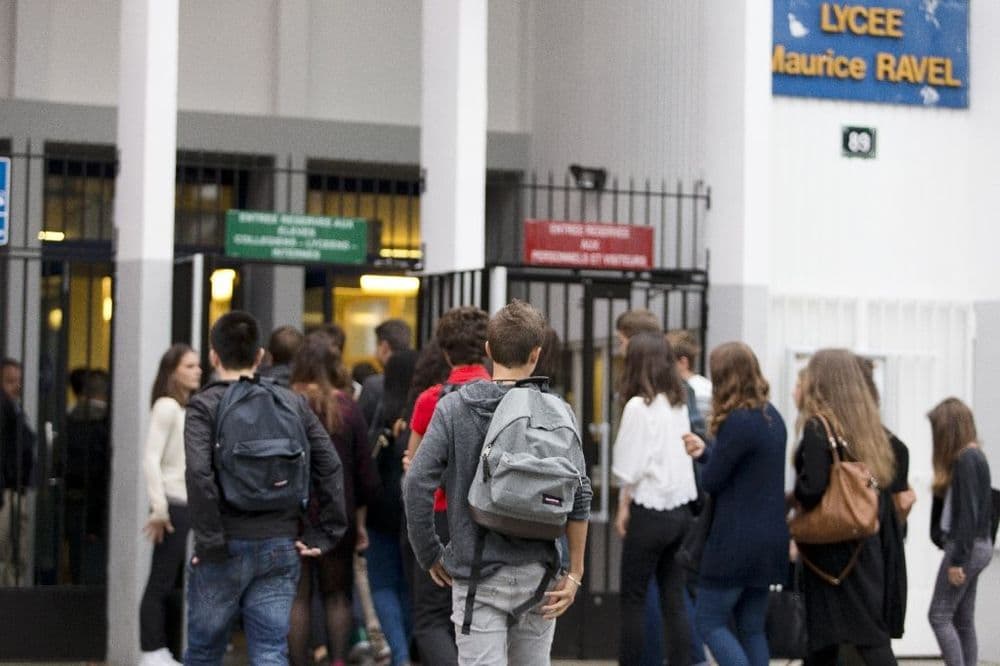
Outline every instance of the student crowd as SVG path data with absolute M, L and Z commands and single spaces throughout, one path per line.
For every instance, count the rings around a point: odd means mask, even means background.
M 534 376 L 546 376 L 531 389 L 558 394 L 559 340 L 540 312 L 516 300 L 491 316 L 476 307 L 457 307 L 440 317 L 433 338 L 415 352 L 407 323 L 390 318 L 375 329 L 379 371 L 348 373 L 342 361 L 344 331 L 334 324 L 305 334 L 288 325 L 275 330 L 263 350 L 256 319 L 234 311 L 218 319 L 210 334 L 211 381 L 204 383 L 197 353 L 186 345 L 173 345 L 163 356 L 151 394 L 151 417 L 143 464 L 150 504 L 146 534 L 156 547 L 140 611 L 143 664 L 176 664 L 166 634 L 169 600 L 187 566 L 188 642 L 185 664 L 220 664 L 237 622 L 241 622 L 253 664 L 347 663 L 358 627 L 371 628 L 369 659 L 391 664 L 548 664 L 556 619 L 570 607 L 584 582 L 591 489 L 580 449 L 579 480 L 563 538 L 546 542 L 479 530 L 466 500 L 492 414 L 509 390 Z M 739 341 L 722 344 L 708 354 L 708 378 L 694 373 L 701 352 L 689 332 L 665 332 L 654 313 L 633 309 L 616 320 L 621 363 L 616 389 L 621 416 L 611 458 L 618 499 L 613 525 L 622 539 L 618 659 L 623 664 L 699 664 L 711 657 L 724 666 L 767 664 L 771 654 L 766 623 L 770 590 L 799 578 L 804 599 L 803 655 L 806 665 L 837 664 L 846 645 L 871 665 L 895 664 L 890 640 L 903 634 L 907 584 L 904 542 L 909 510 L 917 496 L 933 498 L 932 537 L 944 552 L 928 616 L 948 666 L 976 663 L 975 600 L 978 577 L 992 559 L 996 512 L 990 472 L 970 409 L 958 399 L 946 398 L 928 413 L 933 443 L 933 488 L 910 488 L 908 448 L 882 424 L 871 362 L 845 349 L 815 351 L 798 377 L 793 445 L 753 350 Z M 299 414 L 308 444 L 310 501 L 296 510 L 250 511 L 232 506 L 218 485 L 218 406 L 233 384 L 254 377 Z M 874 529 L 840 541 L 791 540 L 788 519 L 829 505 L 846 463 L 858 463 L 876 500 Z M 3 360 L 3 432 L 18 428 L 19 364 Z M 186 550 L 189 531 L 194 535 L 194 555 Z

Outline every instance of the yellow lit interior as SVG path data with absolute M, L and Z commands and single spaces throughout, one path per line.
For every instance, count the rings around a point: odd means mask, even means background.
M 361 361 L 367 361 L 378 367 L 375 357 L 376 342 L 374 328 L 384 320 L 392 318 L 403 319 L 416 331 L 416 297 L 399 294 L 389 295 L 371 295 L 356 287 L 335 287 L 333 291 L 334 307 L 334 320 L 344 328 L 347 340 L 343 360 L 348 370 Z
M 234 269 L 216 269 L 210 276 L 211 294 L 209 309 L 209 326 L 213 325 L 217 319 L 231 310 L 234 291 L 238 276 Z

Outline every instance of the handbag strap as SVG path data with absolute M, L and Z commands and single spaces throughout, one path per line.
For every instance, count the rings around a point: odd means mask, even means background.
M 841 438 L 836 437 L 828 421 L 824 416 L 817 414 L 816 416 L 820 421 L 826 433 L 835 462 L 838 458 L 842 463 L 844 460 L 844 450 L 847 446 L 845 441 Z
M 859 541 L 856 546 L 849 561 L 842 571 L 836 576 L 831 575 L 821 569 L 807 558 L 804 553 L 800 551 L 799 555 L 803 563 L 818 576 L 830 585 L 839 586 L 851 572 L 857 563 L 863 546 L 863 541 Z

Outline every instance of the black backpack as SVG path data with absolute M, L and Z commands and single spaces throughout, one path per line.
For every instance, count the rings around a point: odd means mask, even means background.
M 223 499 L 237 509 L 247 512 L 305 510 L 309 499 L 309 443 L 301 415 L 291 392 L 279 386 L 271 378 L 241 377 L 239 381 L 231 383 L 226 390 L 216 411 L 214 460 Z

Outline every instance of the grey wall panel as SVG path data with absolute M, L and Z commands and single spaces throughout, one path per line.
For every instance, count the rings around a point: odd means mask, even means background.
M 208 151 L 284 155 L 354 161 L 407 164 L 419 164 L 420 131 L 418 127 L 261 116 L 245 116 L 197 112 L 178 112 L 177 149 Z M 113 144 L 115 140 L 116 108 L 7 99 L 0 101 L 0 125 L 5 136 L 31 140 L 34 147 L 39 148 L 46 141 Z M 531 136 L 520 133 L 489 132 L 487 147 L 487 168 L 498 170 L 523 170 L 527 168 Z

